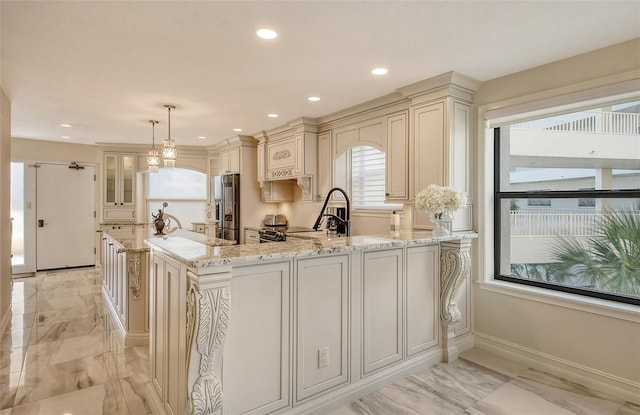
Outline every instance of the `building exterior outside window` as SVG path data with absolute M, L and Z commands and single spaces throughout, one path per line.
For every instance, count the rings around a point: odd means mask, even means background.
M 495 180 L 495 259 L 496 279 L 506 280 L 640 305 L 640 101 L 615 105 L 503 126 L 495 130 L 496 175 Z

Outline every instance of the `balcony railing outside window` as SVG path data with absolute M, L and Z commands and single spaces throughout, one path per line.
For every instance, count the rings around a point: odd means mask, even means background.
M 580 118 L 564 120 L 566 116 L 561 116 L 529 121 L 511 125 L 511 129 L 530 130 L 537 130 L 589 133 L 609 134 L 640 135 L 640 114 L 634 113 L 587 111 L 580 114 L 584 115 Z

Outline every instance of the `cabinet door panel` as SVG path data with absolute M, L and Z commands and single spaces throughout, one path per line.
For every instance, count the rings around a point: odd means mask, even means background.
M 318 187 L 318 193 L 317 198 L 322 200 L 325 198 L 332 186 L 333 162 L 331 151 L 331 132 L 327 132 L 318 135 L 318 175 L 317 179 Z
M 296 402 L 346 382 L 348 378 L 347 330 L 348 326 L 348 294 L 349 260 L 347 254 L 320 258 L 298 260 L 297 265 L 297 369 Z
M 408 196 L 408 137 L 407 114 L 403 113 L 388 118 L 387 123 L 386 176 L 386 199 L 391 200 L 406 200 Z
M 232 285 L 233 301 L 230 318 L 233 323 L 230 327 L 225 347 L 230 351 L 225 354 L 225 368 L 233 369 L 225 373 L 225 386 L 229 392 L 229 404 L 228 413 L 259 415 L 273 412 L 290 404 L 290 315 L 290 266 L 289 262 L 235 269 Z
M 440 102 L 430 105 L 414 109 L 414 113 L 415 179 L 415 193 L 431 184 L 445 185 L 444 168 L 445 153 L 444 144 L 444 102 Z
M 165 410 L 172 415 L 182 414 L 185 406 L 184 393 L 184 385 L 180 381 L 186 368 L 180 357 L 185 355 L 186 344 L 182 343 L 186 326 L 184 301 L 186 294 L 178 265 L 171 262 L 165 261 L 164 268 L 164 273 L 166 281 L 166 300 L 165 331 L 173 334 L 165 339 L 166 349 L 166 354 L 172 357 L 167 361 L 165 383 Z
M 402 249 L 384 250 L 364 253 L 363 286 L 363 359 L 363 374 L 368 374 L 375 370 L 402 359 L 403 355 L 402 350 L 403 337 L 402 332 Z
M 104 203 L 106 204 L 115 205 L 117 196 L 117 186 L 116 188 L 117 180 L 116 174 L 117 170 L 117 155 L 105 154 L 104 161 L 105 165 L 104 166 Z
M 164 277 L 164 263 L 156 256 L 152 255 L 150 275 L 151 286 L 150 305 L 151 328 L 150 335 L 151 381 L 156 393 L 161 400 L 164 401 L 165 378 L 164 375 L 164 362 L 166 354 L 165 347 L 165 338 L 166 334 L 164 325 L 165 313 L 164 305 L 166 292 L 166 281 Z
M 134 203 L 135 200 L 134 195 L 135 184 L 136 162 L 136 155 L 121 155 L 121 165 L 122 163 L 121 172 L 122 176 L 121 180 L 122 184 L 122 203 L 126 205 L 130 205 Z
M 406 328 L 407 332 L 406 349 L 406 355 L 410 356 L 438 345 L 439 320 L 438 305 L 439 301 L 438 276 L 439 263 L 438 254 L 439 250 L 437 245 L 425 246 L 407 248 L 406 285 Z
M 229 149 L 228 155 L 229 153 L 229 168 L 230 172 L 235 173 L 239 173 L 241 168 L 240 163 L 240 148 L 234 148 L 230 150 Z

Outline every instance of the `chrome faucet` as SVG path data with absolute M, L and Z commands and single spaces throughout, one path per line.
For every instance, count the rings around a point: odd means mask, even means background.
M 348 238 L 350 235 L 350 200 L 347 194 L 343 189 L 338 187 L 333 187 L 328 193 L 324 202 L 323 206 L 317 219 L 313 227 L 313 229 L 317 231 L 321 224 L 324 216 L 326 216 L 333 220 L 337 221 L 344 225 L 345 234 Z M 346 202 L 346 210 L 344 219 L 332 214 L 326 214 L 324 213 L 329 200 L 331 196 L 334 191 L 338 191 L 344 195 Z

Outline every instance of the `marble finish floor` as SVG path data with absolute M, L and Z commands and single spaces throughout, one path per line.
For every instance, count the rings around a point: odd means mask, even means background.
M 102 301 L 100 271 L 87 269 L 37 273 L 35 277 L 14 280 L 11 326 L 0 336 L 0 415 L 143 415 L 151 413 L 143 388 L 148 381 L 148 346 L 124 347 L 122 340 L 117 334 Z M 460 359 L 450 364 L 440 363 L 426 370 L 398 381 L 330 413 L 330 415 L 459 415 L 640 415 L 640 402 L 631 403 L 552 375 L 477 349 L 463 352 Z
M 143 388 L 148 381 L 148 346 L 125 347 L 110 319 L 101 297 L 101 275 L 95 268 L 37 273 L 35 277 L 14 279 L 11 326 L 0 336 L 0 415 L 91 415 L 95 414 L 142 415 L 151 413 Z

